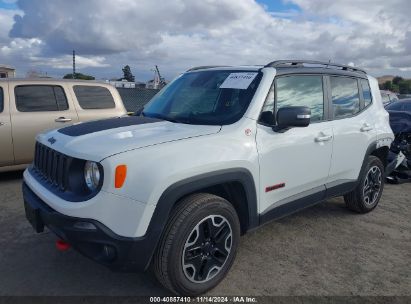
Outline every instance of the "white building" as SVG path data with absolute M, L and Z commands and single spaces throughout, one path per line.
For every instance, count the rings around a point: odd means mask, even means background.
M 0 78 L 10 78 L 15 77 L 15 69 L 13 67 L 5 65 L 1 65 L 0 63 Z

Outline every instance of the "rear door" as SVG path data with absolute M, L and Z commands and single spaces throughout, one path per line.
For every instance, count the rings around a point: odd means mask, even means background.
M 3 166 L 14 165 L 13 144 L 11 134 L 11 125 L 9 109 L 8 84 L 7 82 L 0 82 L 0 167 Z
M 79 119 L 81 121 L 95 120 L 99 119 L 110 118 L 125 115 L 126 111 L 124 107 L 118 92 L 114 87 L 95 84 L 83 84 L 79 83 L 71 86 L 71 93 L 76 103 L 76 107 Z
M 365 154 L 370 144 L 376 140 L 375 119 L 375 115 L 372 108 L 373 101 L 368 80 L 344 76 L 329 76 L 330 87 L 331 111 L 334 119 L 333 123 L 334 135 L 333 152 L 329 180 L 329 184 L 336 185 L 356 181 L 363 163 Z
M 10 83 L 10 92 L 14 93 L 10 100 L 11 110 L 12 130 L 12 134 L 14 146 L 15 164 L 23 164 L 30 163 L 33 159 L 35 139 L 36 135 L 41 132 L 46 130 L 60 128 L 78 122 L 77 114 L 71 101 L 67 97 L 64 85 L 46 83 L 28 84 L 25 82 L 17 82 L 12 85 Z

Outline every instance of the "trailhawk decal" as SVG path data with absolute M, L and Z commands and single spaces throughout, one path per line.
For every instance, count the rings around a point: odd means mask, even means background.
M 280 183 L 278 184 L 266 187 L 265 190 L 266 194 L 268 192 L 282 188 L 286 187 L 285 186 L 285 183 Z

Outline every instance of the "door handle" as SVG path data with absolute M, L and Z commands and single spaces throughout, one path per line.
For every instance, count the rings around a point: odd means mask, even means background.
M 0 122 L 0 126 L 3 126 L 5 124 L 2 122 Z
M 361 127 L 360 131 L 363 132 L 367 132 L 373 130 L 373 127 L 367 123 L 366 123 Z
M 63 122 L 69 122 L 73 120 L 71 118 L 59 117 L 60 118 L 56 118 L 55 121 L 56 122 L 61 122 L 65 123 Z
M 315 142 L 325 142 L 330 140 L 334 137 L 331 135 L 323 135 L 319 136 L 315 138 Z

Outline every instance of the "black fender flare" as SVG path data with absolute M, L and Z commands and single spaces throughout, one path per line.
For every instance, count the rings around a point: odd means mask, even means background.
M 372 155 L 374 151 L 378 150 L 378 149 L 386 147 L 389 151 L 390 147 L 384 146 L 379 146 L 379 141 L 384 141 L 384 139 L 380 139 L 382 140 L 376 140 L 371 143 L 368 147 L 365 154 L 363 162 L 358 179 L 360 178 L 362 172 L 365 167 L 367 158 L 371 155 Z M 383 161 L 385 168 L 386 170 L 387 164 L 386 162 L 384 163 Z
M 259 225 L 258 220 L 257 197 L 255 183 L 252 175 L 249 170 L 242 168 L 234 168 L 211 172 L 188 178 L 175 183 L 168 187 L 162 194 L 157 204 L 144 238 L 149 241 L 150 245 L 145 248 L 149 251 L 150 256 L 145 268 L 149 266 L 152 257 L 161 237 L 172 210 L 179 199 L 189 194 L 205 188 L 229 182 L 240 182 L 244 188 L 247 197 L 248 211 L 248 229 L 254 228 Z

